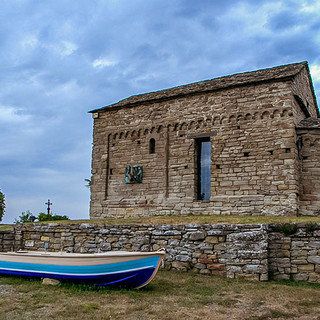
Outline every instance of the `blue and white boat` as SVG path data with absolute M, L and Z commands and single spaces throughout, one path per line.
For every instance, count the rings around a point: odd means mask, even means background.
M 5 275 L 26 276 L 47 278 L 100 285 L 118 286 L 130 288 L 140 288 L 146 286 L 155 276 L 158 270 L 164 255 L 164 251 L 150 252 L 138 252 L 116 251 L 101 253 L 86 254 L 76 253 L 27 251 L 12 252 L 0 253 L 0 274 Z

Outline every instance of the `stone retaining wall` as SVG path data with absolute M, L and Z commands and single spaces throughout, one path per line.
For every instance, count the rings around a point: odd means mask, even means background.
M 14 244 L 15 236 L 14 230 L 6 231 L 0 231 L 0 251 L 3 252 L 10 251 L 14 248 Z
M 246 278 L 251 280 L 268 281 L 271 275 L 274 279 L 292 279 L 314 282 L 320 282 L 320 224 L 304 224 L 290 225 L 260 224 L 240 225 L 216 224 L 150 225 L 121 225 L 77 223 L 63 224 L 52 223 L 48 224 L 29 224 L 17 225 L 10 231 L 0 233 L 0 249 L 4 251 L 20 249 L 77 252 L 104 252 L 112 250 L 145 251 L 154 251 L 162 248 L 166 248 L 166 255 L 162 267 L 168 269 L 175 269 L 222 276 L 230 278 Z
M 273 279 L 289 279 L 291 278 L 298 281 L 320 282 L 320 224 L 307 224 L 303 225 L 297 225 L 297 230 L 291 235 L 286 236 L 279 232 L 270 232 L 268 237 L 269 247 L 269 273 Z

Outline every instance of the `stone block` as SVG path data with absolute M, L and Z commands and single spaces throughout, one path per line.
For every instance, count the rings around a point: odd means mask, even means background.
M 200 263 L 196 263 L 195 265 L 194 263 L 194 268 L 201 269 L 206 269 L 207 268 L 206 264 Z
M 308 264 L 304 265 L 299 265 L 297 266 L 299 271 L 302 272 L 313 272 L 315 268 L 314 264 Z
M 309 277 L 308 281 L 314 283 L 320 283 L 320 274 L 318 273 L 309 273 Z
M 48 278 L 43 278 L 42 283 L 44 285 L 49 285 L 56 286 L 60 284 L 60 281 L 56 279 Z
M 34 244 L 34 240 L 26 240 L 24 244 L 24 246 L 29 248 L 30 247 L 34 247 L 35 243 Z
M 256 265 L 248 264 L 243 268 L 244 272 L 249 273 L 260 273 L 261 267 L 261 265 Z
M 191 257 L 187 255 L 184 255 L 180 254 L 176 256 L 176 260 L 179 261 L 184 262 L 191 261 Z
M 207 267 L 208 269 L 213 270 L 217 270 L 221 271 L 225 270 L 225 265 L 223 264 L 216 263 L 212 264 L 208 264 Z
M 320 256 L 318 255 L 314 256 L 309 256 L 307 259 L 308 262 L 314 264 L 320 265 Z
M 260 274 L 259 280 L 262 281 L 268 281 L 269 279 L 269 274 L 267 273 L 264 273 Z
M 290 279 L 290 275 L 288 274 L 284 274 L 280 273 L 278 274 L 273 274 L 272 279 L 277 280 L 288 280 Z
M 188 234 L 189 240 L 195 241 L 200 240 L 204 240 L 206 236 L 206 235 L 205 231 L 198 231 L 194 232 L 189 232 Z
M 191 269 L 189 262 L 173 261 L 171 265 L 172 267 L 173 268 L 179 270 L 186 271 Z
M 252 274 L 238 273 L 240 274 L 235 274 L 235 278 L 238 279 L 244 279 L 252 281 L 258 281 L 260 280 L 259 275 L 260 274 Z
M 298 273 L 293 275 L 293 279 L 296 281 L 308 281 L 309 277 L 309 273 Z
M 203 264 L 212 264 L 213 262 L 213 260 L 211 259 L 199 259 L 199 262 Z
M 213 244 L 217 244 L 218 243 L 222 241 L 219 241 L 219 238 L 221 237 L 215 236 L 208 236 L 205 238 L 205 242 Z

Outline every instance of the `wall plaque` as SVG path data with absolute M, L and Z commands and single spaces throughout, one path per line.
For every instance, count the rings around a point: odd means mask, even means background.
M 143 175 L 143 173 L 142 166 L 127 166 L 125 172 L 125 183 L 128 184 L 138 183 L 142 183 Z

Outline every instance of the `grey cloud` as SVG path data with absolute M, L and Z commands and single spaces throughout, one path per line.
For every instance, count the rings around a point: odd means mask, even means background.
M 285 31 L 299 25 L 303 21 L 301 16 L 300 16 L 295 12 L 293 12 L 289 10 L 285 10 L 285 11 L 280 12 L 273 16 L 269 19 L 268 24 L 269 28 L 275 32 L 284 31 Z
M 186 18 L 191 19 L 195 17 L 204 12 L 208 12 L 209 11 L 216 15 L 217 15 L 221 14 L 230 9 L 230 7 L 234 6 L 235 2 L 232 0 L 219 0 L 215 1 L 207 0 L 202 0 L 201 2 L 193 1 L 185 1 L 181 0 L 177 2 L 179 4 L 176 10 L 176 14 L 179 16 L 182 16 Z
M 22 122 L 6 121 L 0 121 L 3 147 L 0 153 L 0 188 L 6 193 L 8 201 L 7 222 L 28 208 L 35 213 L 43 208 L 47 197 L 51 197 L 58 212 L 76 217 L 88 217 L 88 204 L 89 192 L 84 186 L 84 178 L 90 178 L 90 165 L 92 130 L 92 120 L 87 111 L 118 101 L 131 95 L 168 88 L 174 86 L 224 75 L 303 60 L 319 64 L 316 38 L 319 27 L 316 13 L 301 14 L 296 12 L 299 5 L 290 1 L 291 8 L 284 8 L 281 12 L 267 11 L 268 22 L 260 31 L 250 28 L 251 18 L 259 19 L 257 15 L 261 6 L 279 3 L 276 1 L 230 1 L 164 1 L 160 0 L 96 1 L 28 1 L 3 1 L 0 16 L 0 73 L 0 105 L 13 108 L 24 117 Z M 309 31 L 309 37 L 298 31 L 287 34 L 287 28 L 294 26 L 295 20 Z M 115 64 L 94 66 L 96 59 L 113 59 Z M 233 13 L 237 6 L 244 6 L 252 16 L 242 16 L 241 12 Z

